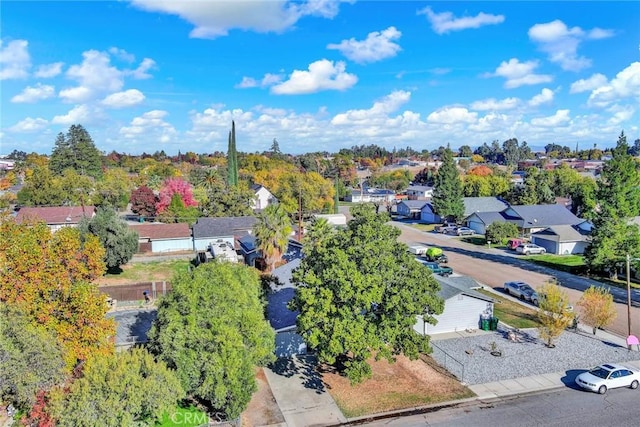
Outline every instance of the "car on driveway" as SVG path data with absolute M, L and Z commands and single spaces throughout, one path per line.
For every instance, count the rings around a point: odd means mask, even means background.
M 417 258 L 415 259 L 424 265 L 431 270 L 433 274 L 437 274 L 444 277 L 447 277 L 454 272 L 451 267 L 446 266 L 442 266 L 436 262 L 425 261 Z
M 524 282 L 517 281 L 504 282 L 504 292 L 519 299 L 531 302 L 537 305 L 538 301 L 538 295 L 536 291 L 528 284 Z
M 545 254 L 547 250 L 543 247 L 530 243 L 525 243 L 518 245 L 516 248 L 516 252 L 522 254 L 526 255 L 535 254 Z
M 470 228 L 466 227 L 459 227 L 452 233 L 459 236 L 468 235 L 472 235 L 476 234 L 474 230 Z
M 632 389 L 637 389 L 640 384 L 640 373 L 636 371 L 619 364 L 610 363 L 597 366 L 588 371 L 578 375 L 575 380 L 577 385 L 582 388 L 591 391 L 603 394 L 609 389 L 621 387 L 628 387 Z

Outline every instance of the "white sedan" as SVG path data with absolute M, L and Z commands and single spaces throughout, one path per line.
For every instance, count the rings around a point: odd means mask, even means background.
M 577 376 L 576 383 L 580 387 L 603 395 L 608 389 L 622 387 L 630 387 L 632 390 L 638 388 L 640 381 L 640 373 L 618 364 L 611 363 L 598 366 Z

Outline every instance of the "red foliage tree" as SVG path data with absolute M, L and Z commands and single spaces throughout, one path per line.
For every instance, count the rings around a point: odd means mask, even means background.
M 56 424 L 50 413 L 49 406 L 49 397 L 46 391 L 42 390 L 39 390 L 36 395 L 36 401 L 35 403 L 27 415 L 23 416 L 20 421 L 21 425 L 25 426 L 52 427 Z
M 493 171 L 488 167 L 484 165 L 480 165 L 475 167 L 468 171 L 468 175 L 485 176 L 492 175 Z
M 180 197 L 185 207 L 193 207 L 197 206 L 197 202 L 194 198 L 192 188 L 190 184 L 183 180 L 178 178 L 168 178 L 164 183 L 160 191 L 159 199 L 156 205 L 156 210 L 158 214 L 162 213 L 169 207 L 172 198 L 174 194 L 178 194 Z
M 152 190 L 148 187 L 144 185 L 132 191 L 130 199 L 132 212 L 133 212 L 144 217 L 154 217 L 156 214 L 156 204 L 158 203 L 158 199 Z

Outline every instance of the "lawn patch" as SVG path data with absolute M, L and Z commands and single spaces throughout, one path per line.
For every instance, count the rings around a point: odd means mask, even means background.
M 418 230 L 425 232 L 433 232 L 436 225 L 437 224 L 431 224 L 415 223 L 411 223 L 410 226 Z
M 157 261 L 145 263 L 130 263 L 123 265 L 118 273 L 108 273 L 96 281 L 100 285 L 114 285 L 156 281 L 170 281 L 176 272 L 187 272 L 191 261 L 187 260 L 169 260 L 167 261 Z
M 396 362 L 391 364 L 384 360 L 376 361 L 372 359 L 368 362 L 372 365 L 373 377 L 358 385 L 352 386 L 347 378 L 339 374 L 331 366 L 321 366 L 321 373 L 328 390 L 345 416 L 349 418 L 389 411 L 409 408 L 447 401 L 457 400 L 474 396 L 473 392 L 464 386 L 453 376 L 432 362 L 433 366 L 424 360 L 431 360 L 430 357 L 413 361 L 403 356 L 398 356 Z
M 489 291 L 482 289 L 478 291 L 498 301 L 494 306 L 494 316 L 511 327 L 522 329 L 529 328 L 536 328 L 540 326 L 540 324 L 537 319 L 537 311 L 531 308 L 528 308 L 519 303 L 515 302 Z
M 555 269 L 568 272 L 572 274 L 581 274 L 585 273 L 587 268 L 582 255 L 564 255 L 542 254 L 540 255 L 525 256 L 521 259 Z

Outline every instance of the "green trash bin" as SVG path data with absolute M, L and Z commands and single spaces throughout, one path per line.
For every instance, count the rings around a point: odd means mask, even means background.
M 489 329 L 490 325 L 490 319 L 488 318 L 482 318 L 481 321 L 481 329 L 487 331 L 491 329 Z
M 499 320 L 497 317 L 491 317 L 490 322 L 490 330 L 492 331 L 496 331 L 497 329 L 498 324 Z

